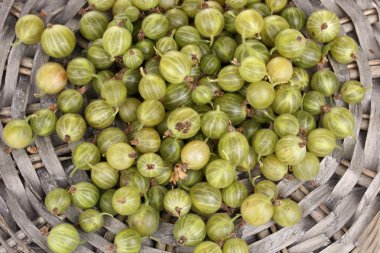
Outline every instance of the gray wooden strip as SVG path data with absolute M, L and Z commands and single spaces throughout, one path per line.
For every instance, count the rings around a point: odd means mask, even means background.
M 64 9 L 56 18 L 56 20 L 58 20 L 63 23 L 65 23 L 76 15 L 79 11 L 87 2 L 86 0 L 69 0 L 66 5 Z
M 380 54 L 380 50 L 379 46 L 376 42 L 371 26 L 359 6 L 355 4 L 347 4 L 347 0 L 335 0 L 334 2 L 340 6 L 349 17 L 351 19 L 356 31 L 357 36 L 361 46 L 365 53 L 367 58 L 371 60 L 377 58 Z
M 364 113 L 370 113 L 370 106 L 372 93 L 373 81 L 372 77 L 373 79 L 371 68 L 370 68 L 368 60 L 365 55 L 363 51 L 359 48 L 357 63 L 360 76 L 360 81 L 366 89 L 367 89 L 366 94 L 362 102 L 363 108 Z
M 380 208 L 380 197 L 377 197 L 375 201 L 373 201 L 371 206 L 370 206 L 358 217 L 350 228 L 347 232 L 344 237 L 337 241 L 332 244 L 322 251 L 320 253 L 337 253 L 335 252 L 344 253 L 349 253 L 356 246 L 356 242 L 364 230 L 371 221 L 376 214 Z
M 54 179 L 58 181 L 58 182 L 61 187 L 65 187 L 68 186 L 67 177 L 60 162 L 54 152 L 54 148 L 51 142 L 49 137 L 36 137 L 35 142 L 42 160 L 45 166 L 45 167 L 53 177 Z
M 39 0 L 28 0 L 24 5 L 24 6 L 21 12 L 21 16 L 28 14 L 29 14 L 30 10 L 34 9 L 33 8 Z
M 9 210 L 3 197 L 0 194 L 0 217 L 6 222 L 4 222 L 10 230 L 15 231 L 19 230 L 18 229 L 17 225 L 11 216 L 9 212 Z M 4 185 L 1 185 L 2 189 L 4 187 L 5 189 Z
M 326 157 L 321 161 L 320 168 L 320 172 L 316 179 L 316 183 L 320 185 L 325 183 L 334 175 L 336 168 L 340 165 L 339 161 L 341 160 L 341 151 L 337 149 L 333 152 L 333 153 Z
M 358 220 L 359 217 L 362 213 L 364 211 L 372 204 L 375 199 L 377 195 L 380 191 L 380 173 L 377 173 L 375 177 L 372 181 L 371 183 L 364 194 L 360 202 L 357 207 L 353 220 Z
M 287 227 L 280 230 L 275 233 L 268 236 L 248 246 L 251 252 L 257 252 L 274 253 L 280 251 L 289 245 L 293 243 L 298 239 L 315 224 L 309 217 L 303 219 L 300 223 L 291 227 Z
M 39 179 L 35 169 L 32 164 L 29 158 L 29 157 L 24 149 L 20 149 L 18 150 L 14 150 L 12 153 L 18 168 L 25 181 L 36 191 L 40 194 L 44 193 L 43 192 L 41 185 L 40 179 Z
M 277 184 L 278 191 L 278 195 L 283 198 L 285 198 L 287 197 L 297 189 L 298 189 L 301 184 L 302 186 L 302 182 L 300 180 L 296 179 L 288 180 L 289 179 L 284 179 Z
M 375 3 L 371 0 L 355 0 L 357 5 L 363 10 L 364 10 L 368 9 L 373 8 L 374 4 Z
M 335 13 L 340 17 L 343 17 L 344 15 L 344 13 L 340 7 L 340 6 L 335 3 L 335 1 L 327 0 L 321 0 L 321 1 L 326 9 L 327 9 Z M 353 1 L 351 0 L 350 0 L 348 1 Z M 347 0 L 346 3 L 347 5 Z
M 0 55 L 0 91 L 2 90 L 4 84 L 3 83 L 3 77 L 5 66 L 11 45 L 11 44 L 14 39 L 15 34 L 14 27 L 16 21 L 14 17 L 9 17 L 8 23 L 7 23 L 3 29 L 0 29 L 0 39 L 2 47 L 1 46 Z M 0 99 L 2 99 L 2 93 L 0 92 Z
M 21 230 L 38 245 L 38 246 L 47 251 L 49 251 L 47 246 L 47 242 L 46 237 L 42 236 L 41 232 L 34 225 L 29 219 L 25 213 L 23 209 L 19 204 L 17 200 L 9 190 L 7 197 L 6 198 L 6 202 L 12 216 L 17 223 Z
M 327 246 L 327 245 L 331 244 L 331 242 L 329 238 L 326 235 L 322 234 L 321 234 L 314 237 L 297 244 L 288 249 L 288 252 L 291 253 L 300 253 L 311 252 L 316 249 Z
M 336 203 L 336 205 L 331 213 L 327 215 L 324 219 L 320 221 L 312 228 L 305 233 L 299 241 L 304 241 L 308 239 L 312 238 L 322 233 L 326 235 L 329 238 L 342 228 L 352 216 L 353 216 L 357 206 L 364 191 L 363 189 L 354 189 L 350 194 L 340 201 Z
M 332 182 L 320 186 L 310 193 L 304 198 L 299 202 L 299 204 L 303 211 L 303 217 L 305 217 L 311 213 L 313 211 L 320 205 L 328 198 L 333 186 L 333 181 L 330 181 Z M 274 222 L 268 222 L 270 223 L 260 226 L 256 227 L 248 225 L 244 225 L 241 232 L 240 231 L 238 232 L 242 234 L 241 237 L 243 238 L 247 238 L 264 230 L 272 225 L 274 225 Z
M 363 162 L 364 155 L 364 151 L 361 143 L 358 141 L 355 146 L 355 147 L 350 165 L 346 172 L 339 181 L 332 192 L 329 201 L 330 203 L 334 203 L 349 194 L 357 182 L 361 174 L 363 168 L 364 160 Z
M 15 1 L 16 0 L 4 0 L 0 6 L 0 31 L 2 31 L 5 23 L 9 14 L 10 11 Z
M 16 47 L 12 47 L 12 48 L 8 57 L 7 67 L 4 84 L 3 89 L 2 106 L 7 106 L 11 105 L 13 95 L 17 86 L 19 73 L 19 69 L 22 57 L 23 57 L 26 47 L 24 44 L 21 44 Z
M 367 138 L 364 149 L 365 151 L 365 156 L 364 167 L 368 169 L 375 170 L 379 171 L 379 153 L 378 146 L 379 148 L 378 142 L 380 138 L 380 102 L 379 104 L 380 98 L 380 87 L 379 82 L 373 86 L 372 98 L 371 103 L 371 110 L 370 114 L 369 125 L 367 133 Z

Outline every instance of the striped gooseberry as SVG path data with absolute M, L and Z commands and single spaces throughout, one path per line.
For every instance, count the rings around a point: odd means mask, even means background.
M 209 38 L 210 38 L 210 45 L 212 45 L 214 41 L 214 38 L 222 32 L 224 25 L 224 18 L 222 13 L 216 9 L 207 7 L 209 8 L 202 9 L 196 14 L 194 20 L 194 24 L 196 28 L 202 36 Z
M 229 186 L 235 180 L 236 174 L 234 166 L 228 162 L 222 159 L 218 159 L 211 161 L 207 166 L 205 172 L 205 176 L 208 183 L 212 186 L 219 189 L 225 188 Z
M 123 81 L 115 79 L 108 79 L 110 80 L 105 81 L 101 89 L 101 96 L 104 101 L 110 106 L 114 107 L 118 107 L 125 102 L 127 95 L 127 88 Z
M 261 32 L 265 24 L 264 20 L 260 13 L 257 11 L 253 9 L 247 9 L 249 10 L 244 10 L 242 11 L 236 16 L 235 21 L 235 27 L 237 31 L 243 38 L 243 39 L 252 38 L 256 38 Z
M 88 0 L 89 5 L 92 5 L 96 10 L 101 11 L 106 11 L 111 10 L 116 0 Z
M 272 13 L 276 13 L 282 11 L 286 6 L 288 2 L 288 0 L 265 0 L 265 4 L 270 8 L 271 12 Z
M 304 159 L 301 163 L 292 166 L 292 170 L 293 174 L 297 179 L 306 181 L 309 180 L 313 180 L 318 176 L 320 169 L 320 164 L 319 160 L 316 155 L 312 154 L 314 153 L 307 152 Z
M 275 41 L 277 34 L 286 29 L 289 29 L 290 27 L 287 21 L 283 17 L 276 15 L 272 15 L 264 18 L 265 25 L 261 33 L 262 41 L 266 46 L 270 47 L 274 47 L 275 45 Z
M 354 39 L 348 36 L 338 36 L 338 37 L 334 39 L 331 43 L 330 53 L 336 61 L 342 64 L 347 64 L 357 60 L 358 56 L 358 46 Z
M 176 241 L 180 245 L 186 246 L 188 247 L 195 246 L 201 243 L 205 239 L 206 235 L 206 227 L 204 222 L 200 216 L 193 214 L 187 214 L 182 217 L 178 219 L 174 225 L 173 233 Z
M 98 99 L 89 103 L 84 113 L 86 121 L 89 125 L 90 126 L 97 129 L 103 129 L 108 127 L 114 122 L 116 114 L 117 114 L 118 110 L 116 110 L 112 107 L 106 103 L 106 101 L 99 99 Z
M 227 187 L 222 190 L 222 197 L 223 203 L 232 208 L 236 208 L 240 207 L 245 198 L 248 196 L 248 191 L 245 185 L 240 181 L 234 180 L 234 182 L 232 183 Z
M 263 180 L 261 181 L 255 185 L 254 186 L 254 193 L 261 193 L 267 196 L 272 202 L 276 200 L 278 195 L 278 192 L 277 185 L 273 182 L 269 180 Z
M 71 198 L 73 205 L 83 210 L 89 209 L 94 207 L 98 202 L 100 197 L 100 193 L 98 188 L 93 184 L 88 182 L 80 182 L 76 184 L 71 186 L 68 191 L 71 195 Z
M 247 244 L 243 239 L 237 238 L 230 238 L 226 240 L 223 246 L 223 252 L 226 253 L 249 253 L 249 249 Z
M 112 58 L 123 55 L 130 47 L 132 42 L 132 38 L 131 34 L 126 28 L 118 26 L 110 26 L 104 33 L 102 39 L 103 47 L 104 49 Z
M 56 127 L 57 117 L 55 113 L 52 110 L 48 109 L 41 109 L 34 113 L 30 118 L 30 126 L 32 129 L 34 134 L 40 136 L 48 136 L 55 132 Z
M 91 169 L 91 180 L 95 186 L 96 185 L 99 189 L 105 190 L 109 189 L 113 187 L 118 183 L 119 177 L 119 172 L 115 169 L 110 166 L 107 162 L 101 162 L 94 165 L 89 165 Z
M 140 156 L 137 161 L 137 169 L 139 173 L 145 177 L 149 177 L 150 178 L 155 177 L 161 174 L 162 169 L 164 165 L 163 164 L 163 159 L 158 155 L 154 153 L 145 153 Z
M 220 106 L 216 106 L 216 110 L 210 111 L 204 114 L 201 119 L 201 129 L 203 134 L 210 138 L 214 139 L 218 139 L 222 137 L 225 133 L 227 133 L 229 123 L 229 119 L 226 113 L 220 110 Z
M 160 149 L 161 141 L 159 133 L 153 128 L 143 128 L 138 131 L 134 137 L 134 139 L 130 141 L 130 144 L 136 147 L 137 150 L 142 153 L 155 152 L 156 152 Z
M 322 56 L 322 52 L 320 47 L 318 43 L 317 43 L 312 40 L 308 40 L 306 43 L 306 49 L 303 54 L 293 59 L 292 60 L 295 66 L 306 69 L 311 68 L 317 65 L 320 61 Z
M 333 152 L 333 150 L 337 147 L 336 140 L 334 133 L 327 129 L 321 128 L 320 128 L 312 130 L 308 135 L 307 138 L 307 147 L 308 151 L 319 157 L 324 157 L 328 155 Z
M 278 160 L 286 165 L 295 165 L 301 163 L 305 157 L 306 153 L 306 145 L 305 141 L 300 138 L 300 137 L 292 135 L 287 135 L 278 140 L 275 147 L 275 153 Z
M 245 136 L 239 132 L 235 131 L 234 131 L 224 134 L 220 139 L 218 145 L 218 153 L 221 158 L 229 162 L 234 165 L 237 165 L 244 161 L 248 155 L 249 151 L 249 145 L 247 140 Z
M 152 13 L 145 17 L 142 22 L 142 31 L 144 35 L 150 39 L 154 40 L 158 40 L 166 35 L 169 29 L 169 22 L 166 16 L 162 14 L 158 13 Z
M 311 91 L 304 93 L 302 109 L 310 113 L 311 115 L 316 116 L 322 113 L 323 109 L 326 105 L 326 101 L 325 97 L 321 92 L 315 91 Z
M 249 224 L 253 226 L 258 226 L 263 225 L 267 223 L 271 220 L 274 210 L 273 204 L 267 196 L 261 193 L 254 193 L 246 198 L 243 202 L 241 206 L 241 214 L 243 219 Z
M 258 82 L 252 83 L 248 86 L 247 91 L 247 99 L 249 104 L 255 109 L 263 109 L 269 107 L 273 102 L 275 98 L 275 90 L 272 84 L 269 83 L 265 81 L 260 81 Z
M 160 73 L 164 79 L 170 83 L 177 84 L 183 83 L 190 74 L 192 63 L 185 54 L 177 51 L 170 51 L 162 55 L 159 66 Z
M 253 135 L 252 142 L 252 147 L 255 153 L 258 154 L 258 159 L 259 161 L 262 156 L 267 156 L 273 154 L 275 150 L 275 146 L 278 140 L 278 137 L 273 130 L 267 129 L 260 129 Z
M 288 166 L 277 159 L 276 155 L 272 154 L 264 158 L 260 166 L 260 171 L 264 176 L 266 178 L 272 181 L 279 181 L 283 179 L 288 172 Z
M 90 83 L 93 78 L 95 74 L 95 67 L 93 63 L 89 60 L 83 57 L 77 57 L 70 61 L 67 66 L 66 71 L 68 79 L 72 84 L 77 85 L 86 85 Z
M 325 114 L 322 118 L 322 125 L 323 127 L 328 129 L 332 132 L 333 132 L 337 139 L 343 139 L 350 136 L 354 136 L 355 120 L 354 116 L 350 110 L 344 107 L 335 107 L 331 108 L 326 108 L 327 112 Z
M 48 25 L 46 29 L 43 32 L 41 38 L 41 46 L 44 52 L 48 55 L 54 58 L 63 58 L 69 56 L 73 51 L 75 47 L 76 43 L 76 39 L 74 33 L 68 27 L 58 24 L 53 25 Z
M 165 210 L 175 217 L 181 217 L 189 213 L 191 206 L 191 199 L 189 194 L 185 191 L 181 189 L 173 189 L 171 190 L 170 190 L 165 194 L 163 203 Z
M 147 11 L 154 8 L 158 5 L 160 1 L 158 0 L 131 0 L 132 4 L 138 8 L 138 9 L 143 11 Z
M 46 196 L 44 201 L 46 209 L 51 213 L 55 215 L 59 215 L 67 211 L 71 203 L 71 199 L 70 195 L 66 189 L 60 188 L 55 188 L 48 192 Z
M 131 167 L 134 163 L 137 156 L 136 152 L 129 144 L 120 142 L 121 143 L 115 143 L 110 145 L 107 150 L 106 153 L 107 162 L 109 163 L 112 168 L 119 170 L 124 170 Z
M 232 61 L 233 59 L 234 52 L 237 47 L 238 46 L 236 41 L 232 38 L 228 36 L 218 36 L 218 37 L 212 46 L 212 53 L 218 58 L 219 58 L 222 63 L 228 63 Z
M 139 192 L 140 196 L 144 196 L 147 192 L 150 186 L 150 182 L 149 178 L 143 176 L 138 172 L 136 167 L 131 167 L 129 168 L 121 171 L 120 178 L 120 186 L 130 186 L 136 188 Z
M 220 110 L 226 113 L 232 124 L 233 125 L 237 125 L 244 121 L 246 119 L 247 113 L 247 107 L 244 103 L 244 98 L 242 95 L 235 93 L 224 93 L 223 95 L 215 98 L 214 102 L 214 106 L 220 106 Z
M 83 142 L 81 143 L 75 147 L 72 153 L 72 159 L 73 163 L 75 166 L 74 170 L 70 173 L 71 177 L 75 172 L 77 170 L 91 170 L 90 164 L 91 165 L 93 165 L 101 161 L 101 155 L 98 147 L 94 144 L 90 142 Z
M 176 109 L 170 113 L 167 119 L 167 124 L 168 128 L 175 137 L 182 139 L 187 139 L 192 137 L 200 130 L 201 124 L 201 120 L 199 115 L 196 111 L 189 107 L 182 107 Z
M 183 140 L 176 138 L 172 137 L 168 137 L 163 140 L 159 148 L 159 152 L 160 154 L 166 161 L 174 163 L 178 162 L 180 158 L 182 147 L 183 149 L 184 144 Z
M 206 231 L 208 238 L 215 242 L 219 242 L 224 240 L 230 237 L 234 231 L 234 225 L 233 221 L 235 221 L 229 217 L 226 213 L 216 213 L 211 216 L 208 220 L 206 224 Z
M 165 81 L 160 75 L 152 74 L 145 74 L 143 69 L 142 68 L 140 69 L 142 77 L 139 83 L 138 88 L 139 92 L 141 96 L 144 100 L 153 99 L 158 99 L 156 100 L 162 99 L 165 95 L 166 89 L 166 85 Z
M 127 141 L 127 137 L 125 133 L 121 130 L 118 128 L 113 127 L 109 127 L 101 131 L 97 136 L 97 145 L 102 155 L 104 156 L 111 145 L 117 143 L 122 143 Z
M 326 43 L 331 41 L 338 35 L 340 28 L 340 21 L 337 15 L 333 12 L 329 10 L 319 10 L 312 13 L 307 20 L 306 27 L 307 32 L 310 38 L 314 40 L 319 43 Z
M 164 210 L 164 203 L 163 205 L 164 198 L 168 191 L 166 188 L 160 185 L 158 185 L 150 187 L 147 193 L 147 196 L 149 200 L 149 204 L 159 212 Z
M 132 214 L 137 211 L 141 203 L 140 195 L 137 189 L 131 186 L 123 186 L 116 190 L 112 198 L 112 206 L 113 208 L 118 214 L 123 215 L 128 215 Z
M 275 119 L 274 124 L 274 130 L 276 134 L 280 137 L 282 137 L 288 135 L 298 135 L 298 134 L 300 130 L 300 124 L 298 120 L 294 115 L 290 114 L 281 114 Z
M 132 97 L 127 97 L 124 102 L 119 107 L 119 115 L 121 120 L 126 123 L 131 123 L 135 121 L 137 121 L 137 112 L 139 105 L 140 107 L 141 102 L 139 99 Z
M 290 114 L 294 113 L 298 111 L 302 104 L 302 97 L 301 93 L 298 89 L 290 87 L 279 87 L 278 89 L 277 87 L 275 98 L 272 105 L 272 109 L 278 114 L 290 113 Z
M 160 216 L 158 211 L 147 202 L 143 204 L 134 212 L 134 213 L 128 216 L 128 225 L 129 227 L 134 229 L 142 236 L 150 236 L 157 231 L 159 224 L 159 222 Z
M 306 40 L 302 33 L 300 31 L 293 29 L 286 29 L 278 33 L 275 39 L 275 47 L 279 54 L 284 57 L 290 59 L 296 58 L 300 56 L 305 52 L 306 48 Z
M 355 80 L 351 80 L 344 83 L 342 84 L 340 92 L 341 92 L 343 101 L 349 104 L 355 104 L 360 103 L 363 99 L 365 95 L 366 90 L 360 82 Z
M 164 119 L 165 115 L 165 109 L 161 102 L 159 100 L 151 99 L 150 100 L 146 100 L 139 105 L 137 112 L 137 116 L 138 120 L 143 126 L 148 127 L 152 127 L 157 125 Z
M 112 207 L 112 197 L 116 190 L 114 189 L 110 189 L 108 190 L 107 190 L 100 196 L 99 205 L 101 211 L 108 214 L 115 215 L 117 214 L 115 210 Z
M 17 39 L 21 42 L 27 45 L 33 45 L 39 43 L 41 39 L 42 34 L 45 28 L 45 25 L 42 19 L 36 15 L 28 14 L 19 18 L 16 23 L 15 27 L 15 31 Z
M 108 22 L 109 20 L 106 14 L 102 12 L 98 11 L 92 11 L 85 13 L 81 18 L 79 22 L 79 30 L 82 36 L 88 40 L 93 41 L 97 39 L 100 39 L 107 28 Z
M 79 113 L 82 109 L 84 104 L 82 94 L 78 91 L 74 89 L 67 89 L 63 91 L 58 95 L 57 103 L 59 110 L 63 113 Z
M 282 200 L 276 200 L 274 204 L 274 206 L 273 221 L 279 225 L 283 227 L 287 227 L 295 225 L 300 222 L 300 221 L 302 217 L 302 209 L 297 203 L 290 199 L 284 199 Z
M 306 22 L 306 15 L 304 11 L 300 8 L 296 7 L 287 7 L 289 8 L 285 8 L 281 13 L 281 16 L 287 21 L 291 28 L 298 30 L 302 30 L 305 26 Z
M 85 134 L 86 130 L 86 122 L 81 115 L 72 113 L 66 113 L 59 118 L 56 124 L 56 132 L 60 139 L 66 142 L 76 142 L 83 138 Z
M 268 62 L 267 67 L 267 75 L 270 82 L 274 85 L 283 84 L 283 83 L 287 83 L 291 80 L 293 73 L 293 67 L 290 61 L 287 59 L 283 57 L 274 57 Z
M 216 243 L 208 241 L 205 241 L 197 245 L 194 250 L 194 253 L 222 253 L 222 251 L 220 247 Z
M 184 166 L 188 169 L 195 170 L 199 170 L 203 168 L 208 162 L 210 158 L 210 149 L 208 145 L 203 141 L 198 140 L 194 140 L 189 142 L 182 148 L 181 153 L 181 158 L 182 166 Z
M 136 48 L 132 48 L 128 50 L 123 54 L 123 64 L 129 69 L 136 69 L 140 67 L 142 65 L 144 58 L 143 52 L 140 49 Z
M 200 215 L 209 215 L 214 213 L 220 209 L 222 202 L 222 198 L 220 190 L 216 188 L 205 182 L 200 182 L 191 187 L 190 194 L 192 205 L 191 209 L 196 213 Z
M 311 87 L 313 90 L 321 92 L 325 97 L 331 96 L 338 90 L 339 86 L 339 82 L 335 74 L 335 73 L 330 70 L 326 69 L 322 69 L 313 74 L 311 81 Z
M 131 228 L 127 228 L 120 230 L 116 235 L 114 240 L 114 244 L 116 247 L 118 253 L 139 253 L 142 246 L 142 239 L 139 233 L 135 230 Z
M 80 227 L 84 232 L 88 233 L 92 233 L 96 232 L 102 228 L 104 223 L 104 219 L 103 216 L 107 214 L 101 213 L 98 211 L 94 209 L 90 209 L 83 211 L 79 216 L 79 223 Z
M 79 246 L 80 242 L 80 238 L 78 232 L 74 227 L 73 225 L 65 223 L 61 223 L 54 226 L 50 231 L 47 238 L 47 244 L 50 250 L 54 253 L 70 253 L 72 252 Z

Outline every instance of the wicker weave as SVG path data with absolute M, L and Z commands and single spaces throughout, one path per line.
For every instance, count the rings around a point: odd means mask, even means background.
M 280 197 L 290 197 L 299 203 L 303 210 L 304 219 L 296 226 L 280 229 L 273 222 L 256 228 L 246 225 L 237 225 L 238 234 L 248 242 L 251 251 L 260 253 L 285 252 L 299 253 L 314 252 L 332 253 L 339 252 L 380 252 L 380 243 L 378 239 L 380 234 L 380 199 L 378 195 L 380 189 L 379 157 L 380 137 L 380 81 L 376 80 L 380 75 L 380 44 L 379 2 L 368 0 L 293 0 L 293 3 L 309 14 L 319 8 L 327 8 L 334 11 L 341 19 L 342 27 L 341 34 L 347 33 L 356 38 L 361 47 L 357 63 L 346 66 L 338 64 L 332 59 L 328 62 L 341 83 L 349 79 L 358 79 L 367 87 L 372 87 L 361 105 L 349 106 L 356 118 L 356 132 L 358 137 L 344 140 L 342 148 L 323 160 L 319 177 L 312 183 L 305 183 L 294 179 L 281 181 L 278 185 Z M 43 205 L 44 195 L 53 187 L 65 187 L 78 181 L 89 180 L 85 172 L 78 172 L 73 180 L 68 177 L 68 173 L 73 167 L 70 161 L 71 146 L 61 143 L 54 137 L 36 137 L 35 148 L 15 150 L 10 153 L 0 151 L 0 253 L 11 252 L 47 252 L 46 229 L 62 221 L 48 212 Z M 38 91 L 35 84 L 36 70 L 49 59 L 39 46 L 26 46 L 10 47 L 15 38 L 14 27 L 18 17 L 31 12 L 37 13 L 43 10 L 46 14 L 47 22 L 64 24 L 74 30 L 78 30 L 79 10 L 86 4 L 86 0 L 0 0 L 0 136 L 4 125 L 11 118 L 23 117 L 54 102 L 56 98 L 46 96 L 38 100 L 32 95 Z M 75 252 L 110 252 L 114 234 L 126 226 L 124 222 L 115 218 L 106 217 L 104 228 L 97 234 L 79 233 L 86 243 L 79 247 Z M 154 234 L 155 240 L 145 239 L 141 252 L 191 252 L 192 249 L 176 247 L 172 232 L 173 224 L 162 223 L 158 232 Z M 66 214 L 67 221 L 77 224 L 78 210 L 72 206 Z M 0 139 L 0 150 L 6 147 Z M 78 39 L 78 46 L 87 45 Z M 248 185 L 247 179 L 241 180 Z

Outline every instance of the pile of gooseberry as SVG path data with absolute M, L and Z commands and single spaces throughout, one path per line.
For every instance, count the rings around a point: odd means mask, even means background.
M 161 218 L 170 216 L 174 225 L 173 234 L 177 245 L 193 247 L 196 253 L 222 252 L 226 253 L 249 252 L 245 240 L 237 238 L 234 221 L 241 219 L 251 226 L 260 226 L 272 221 L 282 227 L 294 226 L 302 219 L 302 208 L 290 198 L 279 198 L 276 184 L 286 177 L 306 181 L 314 180 L 320 172 L 320 160 L 332 153 L 337 146 L 337 141 L 354 135 L 355 120 L 351 111 L 335 103 L 338 99 L 347 104 L 360 103 L 365 95 L 365 89 L 359 81 L 351 80 L 341 84 L 334 73 L 325 66 L 327 53 L 340 64 L 347 64 L 356 60 L 359 48 L 352 38 L 339 35 L 340 25 L 338 17 L 330 10 L 318 10 L 307 17 L 301 9 L 288 5 L 288 0 L 182 0 L 88 0 L 88 7 L 81 12 L 79 35 L 90 42 L 80 57 L 73 57 L 77 39 L 73 31 L 61 24 L 47 24 L 38 16 L 29 14 L 21 17 L 16 24 L 17 43 L 32 45 L 40 43 L 43 50 L 49 57 L 66 60 L 67 65 L 54 61 L 43 64 L 37 71 L 35 83 L 41 91 L 40 96 L 56 97 L 56 106 L 38 111 L 24 119 L 13 119 L 4 128 L 2 139 L 12 149 L 22 149 L 32 144 L 35 136 L 56 135 L 64 142 L 73 144 L 72 161 L 75 167 L 69 175 L 74 178 L 78 170 L 87 171 L 91 182 L 80 182 L 66 189 L 56 188 L 47 193 L 44 206 L 54 215 L 64 215 L 71 205 L 82 210 L 79 219 L 79 227 L 83 232 L 96 233 L 103 227 L 104 215 L 120 217 L 126 215 L 128 228 L 118 232 L 114 240 L 116 252 L 140 252 L 143 237 L 150 237 L 157 231 Z M 52 227 L 47 240 L 50 249 L 56 253 L 70 253 L 81 243 L 75 226 L 63 223 Z M 237 175 L 249 175 L 249 183 L 240 182 Z M 84 139 L 90 127 L 96 138 Z M 251 179 L 252 170 L 261 175 L 259 179 Z

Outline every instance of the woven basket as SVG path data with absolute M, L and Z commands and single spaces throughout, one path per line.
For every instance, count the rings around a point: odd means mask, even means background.
M 282 252 L 303 253 L 310 252 L 339 253 L 348 252 L 365 253 L 380 252 L 380 198 L 378 194 L 380 190 L 379 156 L 380 138 L 380 81 L 376 80 L 380 75 L 380 44 L 379 2 L 368 0 L 293 0 L 293 3 L 309 14 L 319 8 L 327 8 L 334 11 L 341 19 L 342 28 L 341 33 L 348 33 L 357 40 L 361 47 L 357 62 L 347 66 L 338 64 L 331 59 L 329 63 L 341 82 L 351 79 L 358 79 L 367 87 L 372 87 L 368 92 L 362 104 L 349 107 L 356 117 L 356 139 L 346 139 L 342 144 L 342 148 L 323 160 L 319 177 L 312 183 L 304 183 L 297 180 L 283 180 L 278 185 L 280 197 L 289 197 L 298 202 L 302 208 L 304 217 L 300 223 L 291 227 L 280 229 L 273 222 L 256 228 L 247 225 L 237 226 L 238 235 L 248 242 L 251 252 L 263 253 Z M 14 150 L 10 153 L 1 151 L 6 147 L 0 139 L 0 253 L 23 252 L 49 252 L 47 245 L 46 232 L 52 225 L 62 222 L 59 218 L 50 214 L 43 205 L 44 195 L 53 187 L 66 187 L 79 181 L 88 180 L 87 174 L 78 172 L 73 180 L 67 176 L 72 167 L 70 160 L 71 146 L 61 143 L 54 137 L 37 137 L 33 148 Z M 36 93 L 35 78 L 36 70 L 50 58 L 37 46 L 10 47 L 15 38 L 14 26 L 17 18 L 30 12 L 37 13 L 43 10 L 46 14 L 47 22 L 64 24 L 74 30 L 78 29 L 79 11 L 86 4 L 86 0 L 0 0 L 0 137 L 4 125 L 12 118 L 23 117 L 54 102 L 55 98 L 45 96 L 39 101 L 32 95 Z M 86 243 L 79 247 L 75 252 L 111 252 L 113 235 L 126 226 L 123 221 L 110 217 L 106 217 L 104 227 L 98 234 L 79 233 Z M 162 223 L 153 238 L 144 240 L 142 252 L 193 252 L 188 248 L 176 247 L 172 232 L 173 224 Z M 78 209 L 71 207 L 64 218 L 77 225 Z M 78 39 L 78 45 L 84 47 L 86 43 Z M 247 179 L 241 179 L 248 184 Z

